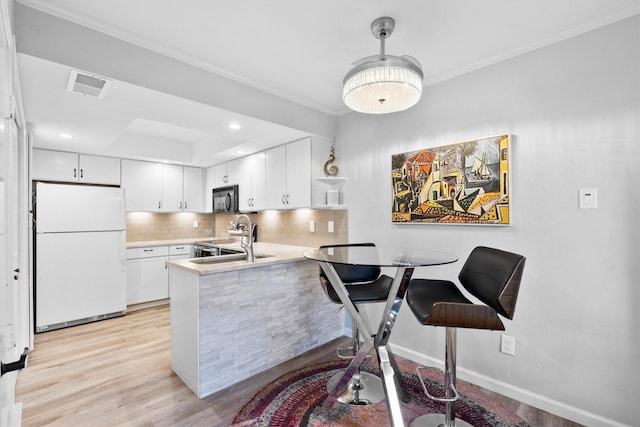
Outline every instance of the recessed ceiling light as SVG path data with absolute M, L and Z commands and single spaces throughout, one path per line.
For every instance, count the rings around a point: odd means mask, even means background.
M 242 128 L 241 124 L 237 122 L 233 122 L 229 124 L 229 128 L 233 130 L 238 130 Z
M 73 136 L 67 133 L 60 133 L 59 136 L 60 138 L 65 139 L 71 139 L 72 137 Z
M 237 149 L 236 154 L 243 154 L 246 153 L 242 150 L 238 150 Z

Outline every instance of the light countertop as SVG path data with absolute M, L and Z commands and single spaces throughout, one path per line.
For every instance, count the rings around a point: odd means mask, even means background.
M 189 259 L 182 259 L 167 261 L 170 266 L 186 270 L 199 275 L 204 275 L 234 270 L 264 267 L 269 265 L 295 261 L 305 260 L 303 255 L 305 251 L 311 250 L 314 248 L 259 242 L 253 243 L 254 255 L 257 257 L 254 262 L 248 262 L 245 260 L 233 261 L 211 264 L 198 264 Z M 228 243 L 226 244 L 220 244 L 220 247 L 242 250 L 239 243 Z M 272 255 L 264 258 L 257 258 L 261 255 Z M 202 260 L 206 258 L 198 258 L 198 260 Z
M 163 246 L 191 244 L 204 241 L 210 242 L 214 242 L 217 240 L 221 240 L 226 241 L 229 239 L 225 237 L 220 238 L 204 237 L 197 238 L 193 238 L 183 239 L 159 240 L 149 241 L 145 241 L 127 242 L 127 248 L 138 248 L 142 247 Z

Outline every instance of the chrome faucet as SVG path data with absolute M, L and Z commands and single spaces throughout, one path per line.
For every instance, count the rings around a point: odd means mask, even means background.
M 246 222 L 246 228 L 242 231 L 240 243 L 242 248 L 244 249 L 247 255 L 247 262 L 254 262 L 253 243 L 253 231 L 254 225 L 252 225 L 251 221 L 248 215 L 244 214 L 240 214 L 236 219 L 234 225 L 236 229 L 239 229 L 240 221 L 244 219 Z

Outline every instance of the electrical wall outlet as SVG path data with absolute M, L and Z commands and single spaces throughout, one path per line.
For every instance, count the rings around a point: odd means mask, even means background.
M 329 233 L 333 233 L 334 231 L 334 221 L 328 221 L 328 231 Z
M 309 223 L 309 231 L 313 233 L 314 231 L 315 233 L 315 221 L 311 220 Z
M 199 228 L 199 220 L 193 220 L 193 228 L 195 229 Z
M 516 342 L 515 337 L 510 336 L 508 335 L 502 334 L 501 337 L 501 346 L 500 350 L 502 353 L 509 354 L 515 356 L 515 350 Z

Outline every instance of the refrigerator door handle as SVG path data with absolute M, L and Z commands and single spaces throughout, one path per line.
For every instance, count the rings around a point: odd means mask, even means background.
M 121 272 L 126 272 L 126 231 L 122 231 L 121 235 L 122 237 L 122 241 L 121 260 Z

